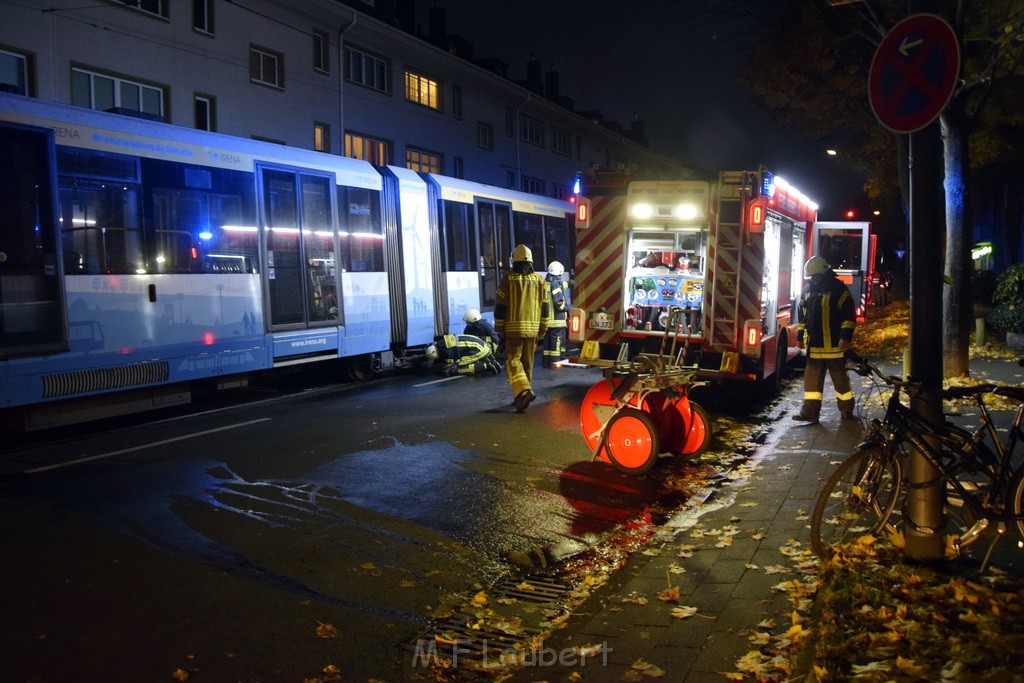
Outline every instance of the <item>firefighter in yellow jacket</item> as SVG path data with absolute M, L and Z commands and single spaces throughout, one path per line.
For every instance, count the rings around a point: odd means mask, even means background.
M 525 245 L 520 244 L 513 250 L 511 270 L 502 277 L 496 292 L 495 327 L 502 338 L 506 360 L 506 371 L 515 401 L 516 412 L 524 412 L 536 396 L 532 389 L 532 370 L 538 339 L 544 336 L 548 327 L 551 307 L 548 282 L 534 271 L 532 251 Z
M 840 413 L 843 419 L 852 419 L 855 400 L 845 363 L 844 352 L 851 344 L 855 326 L 855 307 L 850 291 L 821 256 L 813 256 L 804 265 L 804 276 L 808 281 L 799 301 L 800 319 L 798 326 L 798 346 L 808 349 L 804 381 L 804 400 L 800 412 L 793 416 L 794 420 L 811 424 L 818 424 L 822 402 L 825 370 L 831 376 Z

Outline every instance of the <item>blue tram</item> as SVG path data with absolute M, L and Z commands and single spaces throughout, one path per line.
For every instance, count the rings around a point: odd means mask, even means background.
M 0 93 L 0 408 L 29 430 L 188 401 L 192 381 L 214 378 L 222 387 L 244 382 L 248 374 L 299 363 L 326 361 L 342 362 L 352 378 L 361 381 L 387 369 L 415 365 L 435 335 L 462 331 L 462 312 L 474 307 L 491 316 L 496 288 L 515 243 L 529 244 L 541 269 L 551 260 L 574 263 L 573 206 L 568 202 L 392 166 L 378 167 L 358 160 Z

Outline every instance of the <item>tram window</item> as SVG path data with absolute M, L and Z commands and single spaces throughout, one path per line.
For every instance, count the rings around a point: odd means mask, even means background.
M 446 260 L 445 269 L 449 271 L 475 271 L 478 261 L 474 236 L 476 232 L 473 224 L 472 205 L 450 201 L 445 201 L 443 206 L 445 227 L 443 237 Z
M 145 225 L 149 272 L 162 273 L 215 272 L 224 273 L 252 273 L 258 270 L 258 238 L 255 197 L 251 174 L 238 171 L 190 166 L 166 161 L 144 160 L 142 166 L 143 184 L 149 195 Z
M 357 272 L 380 272 L 384 270 L 383 242 L 383 231 L 380 208 L 380 192 L 360 188 L 338 187 L 338 203 L 341 208 L 341 264 L 347 264 L 348 271 Z
M 534 265 L 536 271 L 546 270 L 547 257 L 543 252 L 545 243 L 543 231 L 543 220 L 541 216 L 516 212 L 514 216 L 514 244 L 525 244 L 533 251 Z
M 70 266 L 69 273 L 114 274 L 130 274 L 145 272 L 140 225 L 141 204 L 139 188 L 136 184 L 98 181 L 80 178 L 60 177 L 59 197 L 63 246 L 65 253 L 65 263 Z
M 537 269 L 539 270 L 555 259 L 560 261 L 568 270 L 573 262 L 572 253 L 572 246 L 569 241 L 572 231 L 569 226 L 566 218 L 560 218 L 544 217 L 544 224 L 546 253 L 548 257 L 548 262 Z

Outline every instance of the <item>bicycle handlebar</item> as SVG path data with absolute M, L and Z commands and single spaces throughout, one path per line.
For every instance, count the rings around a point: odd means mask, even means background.
M 844 351 L 844 357 L 849 364 L 848 367 L 858 374 L 864 377 L 868 377 L 874 374 L 888 384 L 893 385 L 897 385 L 905 383 L 900 377 L 887 375 L 880 370 L 876 365 L 867 358 L 860 355 L 853 349 L 848 349 Z

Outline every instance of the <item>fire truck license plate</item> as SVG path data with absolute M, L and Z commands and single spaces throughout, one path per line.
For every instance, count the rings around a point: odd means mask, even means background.
M 590 324 L 591 329 L 608 330 L 613 330 L 613 324 L 611 319 L 599 320 L 601 319 L 591 319 Z

